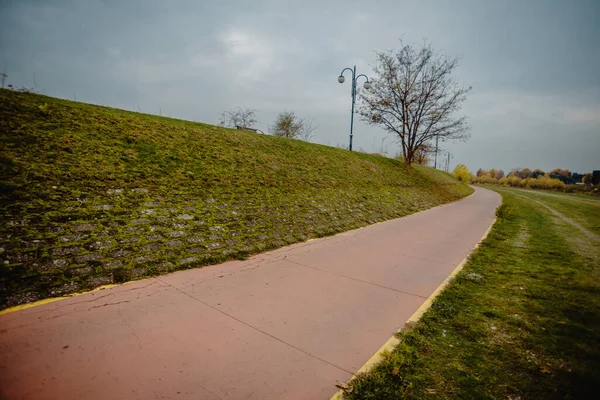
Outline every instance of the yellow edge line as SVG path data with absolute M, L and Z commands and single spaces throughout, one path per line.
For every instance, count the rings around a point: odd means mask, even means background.
M 406 322 L 413 324 L 419 321 L 419 320 L 431 306 L 436 297 L 443 291 L 454 278 L 464 267 L 469 257 L 487 237 L 497 220 L 496 217 L 490 226 L 480 240 L 470 252 L 452 272 L 436 289 L 412 315 Z M 398 345 L 400 341 L 396 336 L 392 336 L 352 377 L 348 383 L 355 379 L 357 375 L 368 372 L 383 360 L 385 355 L 391 353 Z M 330 400 L 339 400 L 343 399 L 344 390 L 340 389 Z M 398 332 L 402 332 L 402 327 Z
M 103 285 L 91 290 L 87 291 L 76 292 L 68 295 L 58 297 L 48 298 L 37 301 L 8 308 L 0 311 L 0 315 L 2 315 L 30 308 L 57 301 L 62 300 L 80 295 L 94 292 L 131 283 L 136 282 L 135 280 L 116 284 L 111 284 Z

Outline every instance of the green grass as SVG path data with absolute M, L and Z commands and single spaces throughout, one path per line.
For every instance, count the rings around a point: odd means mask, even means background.
M 418 323 L 399 334 L 400 345 L 368 374 L 362 375 L 351 383 L 352 392 L 346 394 L 347 399 L 418 399 L 422 398 L 477 399 L 572 399 L 593 398 L 600 384 L 600 243 L 592 240 L 578 229 L 553 216 L 551 212 L 513 189 L 494 187 L 503 197 L 503 204 L 498 211 L 499 218 L 488 237 L 471 257 L 462 272 L 434 302 L 431 308 Z M 572 199 L 567 208 L 573 218 L 598 217 L 574 211 L 588 206 Z M 549 200 L 549 205 L 563 204 L 568 199 Z
M 463 197 L 473 191 L 447 174 L 424 167 L 407 168 L 396 160 L 288 139 L 62 100 L 39 95 L 0 90 L 0 212 L 3 223 L 0 229 L 0 308 L 116 282 L 245 257 L 254 253 L 399 217 Z
M 588 230 L 600 236 L 600 198 L 586 195 L 550 193 L 529 190 L 517 189 L 513 189 L 517 193 L 539 201 L 552 208 L 581 225 Z

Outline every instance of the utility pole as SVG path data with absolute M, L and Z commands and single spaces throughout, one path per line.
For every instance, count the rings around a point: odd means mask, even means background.
M 385 156 L 386 154 L 386 152 L 384 148 L 384 143 L 387 138 L 387 136 L 385 137 L 383 137 L 381 141 L 381 144 L 379 152 L 380 154 Z
M 6 68 L 3 73 L 0 74 L 0 79 L 2 87 L 3 89 L 5 85 L 5 79 L 9 76 L 6 73 Z
M 438 151 L 438 143 L 439 137 L 440 136 L 436 135 L 436 143 L 435 154 L 434 169 L 437 169 L 437 165 Z

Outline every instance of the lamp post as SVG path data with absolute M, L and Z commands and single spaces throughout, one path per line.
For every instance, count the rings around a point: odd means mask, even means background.
M 351 95 L 352 99 L 351 114 L 351 120 L 349 142 L 349 150 L 352 151 L 353 127 L 354 105 L 355 107 L 356 93 L 357 79 L 363 76 L 366 80 L 363 87 L 368 90 L 371 86 L 367 76 L 363 74 L 356 76 L 356 65 L 352 68 L 347 68 L 343 69 L 338 78 L 339 83 L 345 83 L 345 78 L 343 75 L 346 70 L 350 70 L 352 73 L 352 80 Z

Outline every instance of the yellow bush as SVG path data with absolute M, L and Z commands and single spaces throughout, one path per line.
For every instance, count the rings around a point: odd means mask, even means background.
M 498 180 L 496 178 L 492 177 L 489 175 L 483 175 L 478 178 L 479 183 L 490 184 L 497 184 L 498 182 Z
M 461 181 L 464 182 L 470 182 L 472 174 L 464 164 L 458 164 L 454 170 L 453 175 Z
M 519 177 L 515 176 L 511 176 L 508 182 L 510 186 L 515 187 L 519 187 L 520 185 L 521 180 Z
M 571 190 L 580 189 L 580 187 L 572 189 L 568 187 L 565 183 L 558 179 L 552 178 L 547 175 L 539 175 L 536 177 L 522 179 L 515 175 L 512 175 L 508 177 L 504 177 L 497 179 L 487 173 L 482 173 L 478 176 L 472 176 L 470 182 L 482 184 L 498 184 L 507 186 L 536 189 L 555 190 L 563 191 L 567 189 Z M 466 167 L 463 166 L 467 172 Z M 456 175 L 456 169 L 455 171 L 455 177 Z
M 529 178 L 527 184 L 530 188 L 534 189 L 538 189 L 540 184 L 539 180 L 535 178 Z
M 548 188 L 555 190 L 562 190 L 566 189 L 566 184 L 558 179 L 549 179 L 549 183 L 550 187 Z

